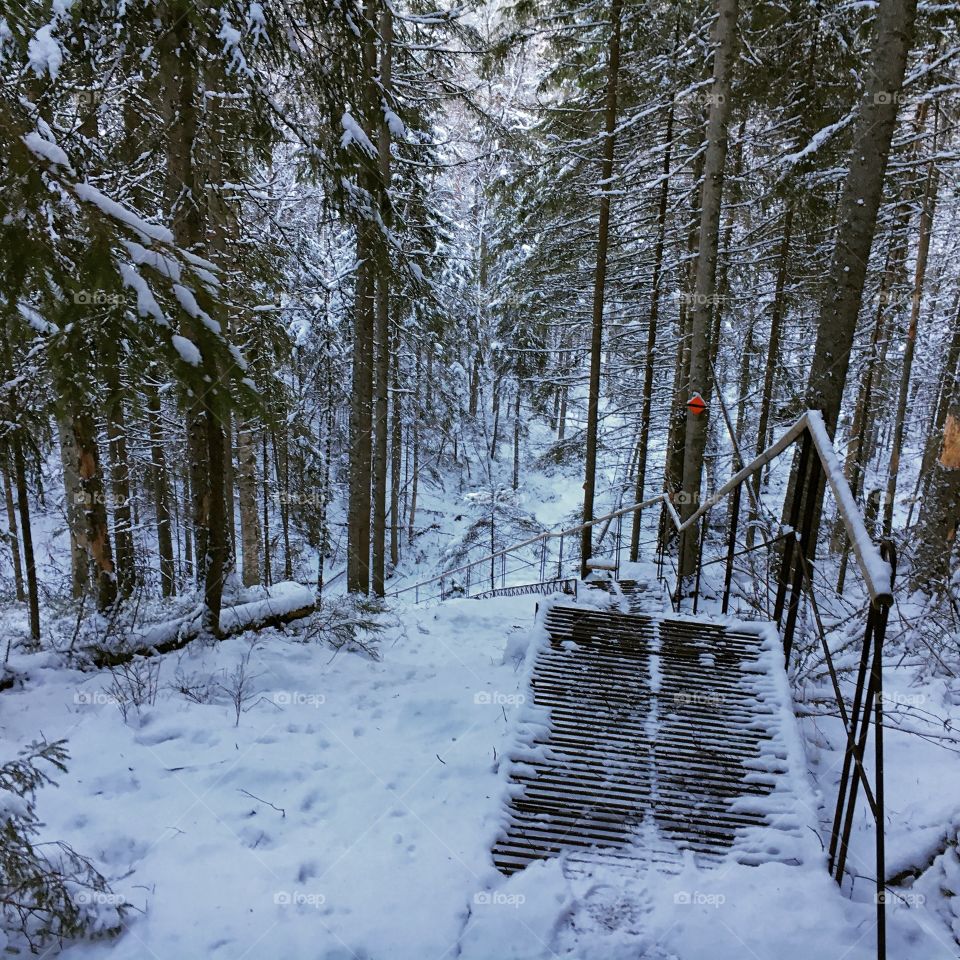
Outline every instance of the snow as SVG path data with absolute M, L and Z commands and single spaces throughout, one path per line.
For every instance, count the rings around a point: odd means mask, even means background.
M 53 35 L 53 24 L 47 24 L 39 29 L 28 43 L 28 65 L 38 77 L 48 73 L 52 81 L 57 78 L 63 59 L 63 52 L 58 42 Z
M 344 132 L 341 138 L 341 147 L 348 150 L 351 144 L 355 143 L 371 157 L 377 157 L 377 151 L 363 129 L 348 111 L 344 111 L 341 122 Z
M 172 232 L 167 228 L 147 222 L 129 208 L 111 199 L 96 188 L 87 183 L 78 183 L 73 185 L 74 191 L 80 199 L 94 204 L 105 213 L 127 226 L 132 228 L 145 237 L 164 243 L 173 244 L 174 240 Z
M 181 284 L 176 283 L 172 285 L 174 294 L 178 301 L 185 311 L 191 318 L 198 319 L 212 332 L 217 335 L 221 335 L 221 325 L 200 308 L 192 291 Z
M 119 263 L 118 267 L 123 283 L 137 294 L 137 307 L 139 315 L 144 317 L 151 316 L 163 326 L 169 326 L 169 322 L 156 301 L 147 283 L 134 267 L 126 263 Z
M 27 147 L 35 154 L 58 166 L 64 167 L 67 171 L 72 171 L 67 155 L 58 145 L 44 138 L 38 132 L 34 131 L 29 133 L 22 138 Z
M 191 341 L 179 334 L 174 334 L 171 339 L 172 344 L 183 361 L 192 366 L 199 367 L 202 362 L 202 356 L 198 348 Z

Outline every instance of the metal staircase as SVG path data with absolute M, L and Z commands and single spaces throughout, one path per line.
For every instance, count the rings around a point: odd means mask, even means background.
M 549 726 L 518 754 L 508 826 L 493 850 L 495 864 L 508 875 L 536 860 L 566 852 L 570 863 L 650 861 L 667 870 L 679 866 L 686 852 L 702 867 L 732 857 L 743 863 L 795 860 L 793 839 L 799 836 L 801 818 L 795 814 L 794 779 L 786 774 L 803 769 L 803 757 L 790 756 L 781 728 L 787 708 L 771 675 L 784 670 L 778 644 L 769 631 L 734 628 L 676 618 L 660 618 L 556 604 L 543 618 L 550 640 L 537 657 L 531 682 L 533 707 L 549 710 Z

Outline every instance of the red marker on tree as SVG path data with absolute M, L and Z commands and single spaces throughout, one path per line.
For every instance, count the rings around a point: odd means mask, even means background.
M 699 392 L 695 392 L 690 398 L 687 403 L 687 407 L 693 415 L 698 415 L 704 413 L 707 409 L 707 405 Z

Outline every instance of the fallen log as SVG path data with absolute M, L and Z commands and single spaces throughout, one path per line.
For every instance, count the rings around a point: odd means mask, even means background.
M 226 607 L 221 610 L 219 640 L 246 630 L 279 627 L 310 615 L 317 608 L 313 591 L 295 582 L 281 582 L 270 588 L 268 598 Z M 84 647 L 82 651 L 97 668 L 117 666 L 130 661 L 137 656 L 147 657 L 169 653 L 182 648 L 202 634 L 203 607 L 199 606 L 185 617 L 146 628 L 124 646 L 108 647 L 95 645 Z

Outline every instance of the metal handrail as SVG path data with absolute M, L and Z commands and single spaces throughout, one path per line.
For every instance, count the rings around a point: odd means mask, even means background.
M 851 490 L 841 469 L 820 412 L 811 410 L 801 415 L 782 436 L 736 473 L 703 504 L 685 520 L 681 519 L 673 503 L 669 491 L 560 531 L 547 531 L 425 580 L 392 591 L 388 596 L 395 597 L 437 583 L 536 544 L 577 534 L 588 528 L 641 510 L 660 503 L 677 533 L 681 534 L 698 523 L 710 508 L 739 487 L 806 434 L 810 439 L 834 496 L 838 511 L 845 526 L 860 570 L 873 605 L 892 604 L 891 572 L 869 535 Z

